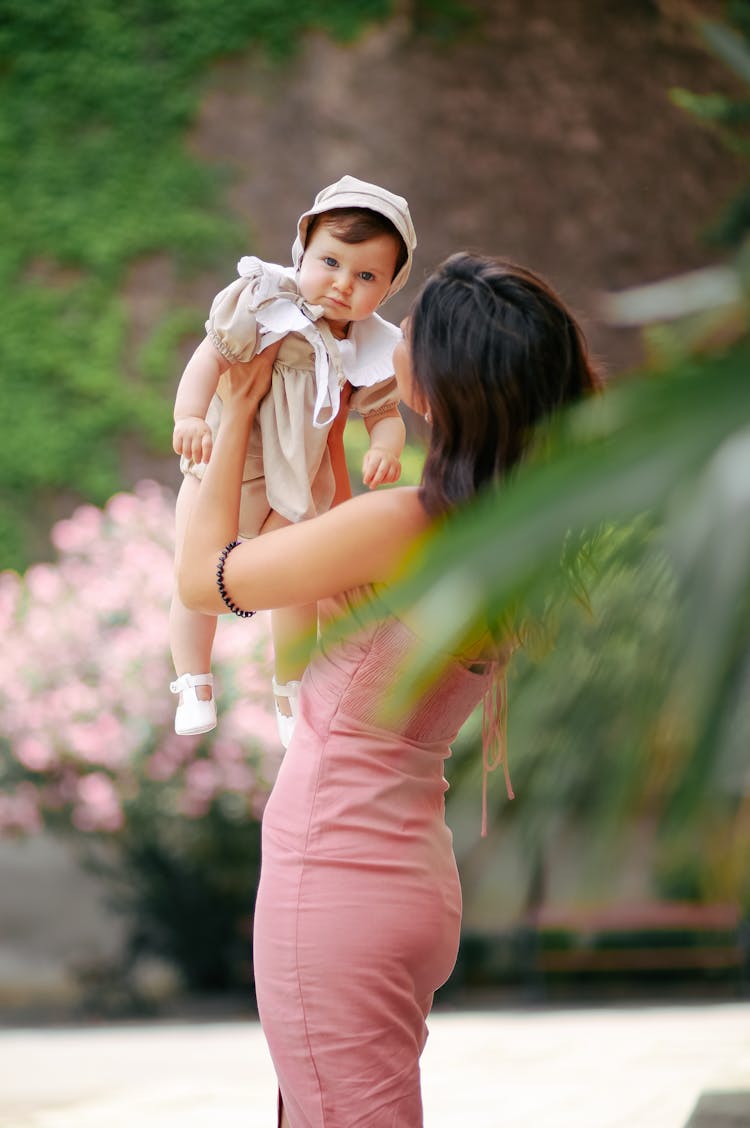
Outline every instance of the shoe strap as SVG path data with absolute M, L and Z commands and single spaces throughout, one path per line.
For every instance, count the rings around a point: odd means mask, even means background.
M 285 697 L 295 700 L 298 696 L 300 685 L 300 681 L 294 680 L 280 685 L 273 676 L 272 681 L 273 692 L 278 696 Z
M 205 685 L 213 687 L 214 681 L 213 675 L 209 673 L 194 675 L 186 672 L 174 681 L 170 683 L 170 691 L 174 694 L 180 693 L 189 688 L 201 685 Z

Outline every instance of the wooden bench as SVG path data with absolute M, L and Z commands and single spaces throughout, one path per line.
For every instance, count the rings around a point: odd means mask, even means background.
M 675 902 L 648 902 L 605 906 L 543 907 L 525 917 L 524 926 L 534 943 L 533 962 L 536 972 L 544 976 L 703 972 L 736 976 L 739 984 L 744 986 L 750 955 L 739 907 L 733 904 L 700 904 Z

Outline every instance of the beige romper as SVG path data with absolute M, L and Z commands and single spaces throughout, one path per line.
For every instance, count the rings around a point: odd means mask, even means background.
M 348 379 L 353 387 L 349 408 L 370 419 L 395 413 L 399 400 L 392 362 L 393 349 L 401 331 L 375 314 L 351 325 L 347 339 L 337 342 L 323 318 L 321 307 L 308 305 L 298 292 L 293 269 L 266 263 L 248 256 L 237 263 L 240 276 L 214 298 L 206 326 L 207 335 L 218 352 L 233 363 L 244 363 L 273 342 L 283 340 L 273 367 L 271 389 L 260 405 L 249 439 L 242 484 L 239 532 L 245 539 L 257 535 L 272 509 L 293 523 L 329 510 L 334 496 L 335 484 L 327 443 L 329 429 L 339 409 L 341 388 Z M 215 440 L 221 416 L 221 382 L 205 416 Z M 181 471 L 201 478 L 206 466 L 182 457 Z

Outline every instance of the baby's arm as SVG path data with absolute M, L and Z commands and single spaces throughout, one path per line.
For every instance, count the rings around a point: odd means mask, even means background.
M 207 336 L 192 355 L 183 373 L 177 391 L 174 409 L 173 447 L 176 453 L 184 456 L 196 463 L 209 462 L 212 446 L 212 435 L 205 418 L 211 399 L 215 392 L 221 373 L 229 367 L 229 361 L 219 353 Z
M 363 483 L 372 489 L 379 485 L 393 483 L 399 479 L 401 472 L 400 456 L 404 448 L 406 435 L 405 426 L 397 407 L 394 403 L 387 410 L 364 416 L 364 422 L 370 437 L 370 446 L 363 459 Z

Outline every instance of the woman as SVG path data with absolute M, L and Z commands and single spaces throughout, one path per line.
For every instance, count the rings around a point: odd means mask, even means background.
M 326 600 L 326 616 L 362 611 L 358 633 L 321 649 L 304 677 L 296 729 L 264 814 L 262 872 L 256 907 L 254 951 L 257 1002 L 279 1081 L 279 1124 L 300 1128 L 415 1128 L 422 1124 L 419 1065 L 433 993 L 448 978 L 457 955 L 462 903 L 450 833 L 445 824 L 443 762 L 460 727 L 493 684 L 504 648 L 485 631 L 466 644 L 462 654 L 447 655 L 440 681 L 396 717 L 388 706 L 400 672 L 420 647 L 415 621 L 388 611 L 389 591 L 404 556 L 450 511 L 469 502 L 483 486 L 500 481 L 522 457 L 537 422 L 591 390 L 596 382 L 578 325 L 546 284 L 525 269 L 463 253 L 449 259 L 425 282 L 393 356 L 401 399 L 433 425 L 421 483 L 350 499 L 323 516 L 233 547 L 247 434 L 269 382 L 271 364 L 260 356 L 247 371 L 233 370 L 219 436 L 188 531 L 179 586 L 185 603 L 207 614 Z

